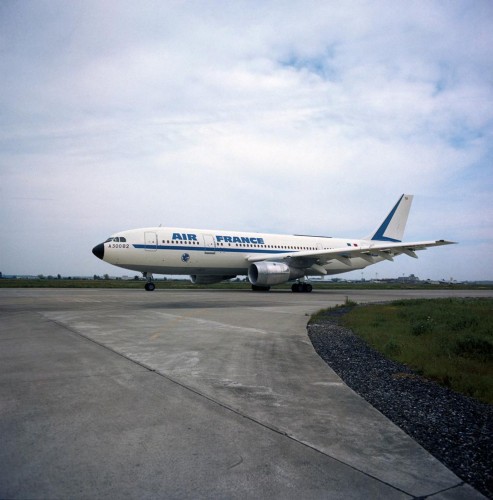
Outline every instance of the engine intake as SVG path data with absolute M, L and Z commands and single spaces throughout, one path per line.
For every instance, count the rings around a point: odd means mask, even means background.
M 305 272 L 296 268 L 292 268 L 286 264 L 277 262 L 271 262 L 267 261 L 267 262 L 254 263 L 249 266 L 248 275 L 249 280 L 252 285 L 267 286 L 285 283 L 287 281 L 303 277 Z

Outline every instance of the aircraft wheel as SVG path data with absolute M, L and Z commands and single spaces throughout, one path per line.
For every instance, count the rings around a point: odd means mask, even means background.
M 308 293 L 312 292 L 313 288 L 311 284 L 309 283 L 294 283 L 291 288 L 292 292 L 299 293 L 299 292 L 304 293 Z
M 154 291 L 155 287 L 154 283 L 146 283 L 145 286 L 145 290 L 148 291 Z

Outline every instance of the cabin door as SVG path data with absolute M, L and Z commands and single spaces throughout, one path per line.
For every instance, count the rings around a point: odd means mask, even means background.
M 203 235 L 204 241 L 204 245 L 205 253 L 208 254 L 215 254 L 215 250 L 216 250 L 214 237 L 211 235 L 205 234 Z
M 157 234 L 153 232 L 145 232 L 145 250 L 148 251 L 156 251 L 157 249 L 157 242 L 158 242 L 157 238 Z

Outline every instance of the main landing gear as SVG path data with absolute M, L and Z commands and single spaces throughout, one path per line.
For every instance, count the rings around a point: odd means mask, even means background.
M 297 293 L 308 293 L 312 292 L 313 288 L 311 284 L 307 282 L 301 282 L 297 281 L 299 282 L 294 283 L 291 288 L 291 291 Z M 252 285 L 252 291 L 261 292 L 266 292 L 270 290 L 270 286 L 266 286 Z
M 313 288 L 311 284 L 310 283 L 302 282 L 297 282 L 293 284 L 291 288 L 292 292 L 299 293 L 308 293 L 312 292 Z
M 153 277 L 151 273 L 143 272 L 143 277 L 147 279 L 147 283 L 145 285 L 145 290 L 148 291 L 154 291 L 155 289 L 155 285 L 152 281 Z

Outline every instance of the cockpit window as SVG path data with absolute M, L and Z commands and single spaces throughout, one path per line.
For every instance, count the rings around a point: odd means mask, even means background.
M 126 242 L 126 238 L 124 237 L 110 237 L 103 243 L 112 242 L 110 241 L 117 242 Z

